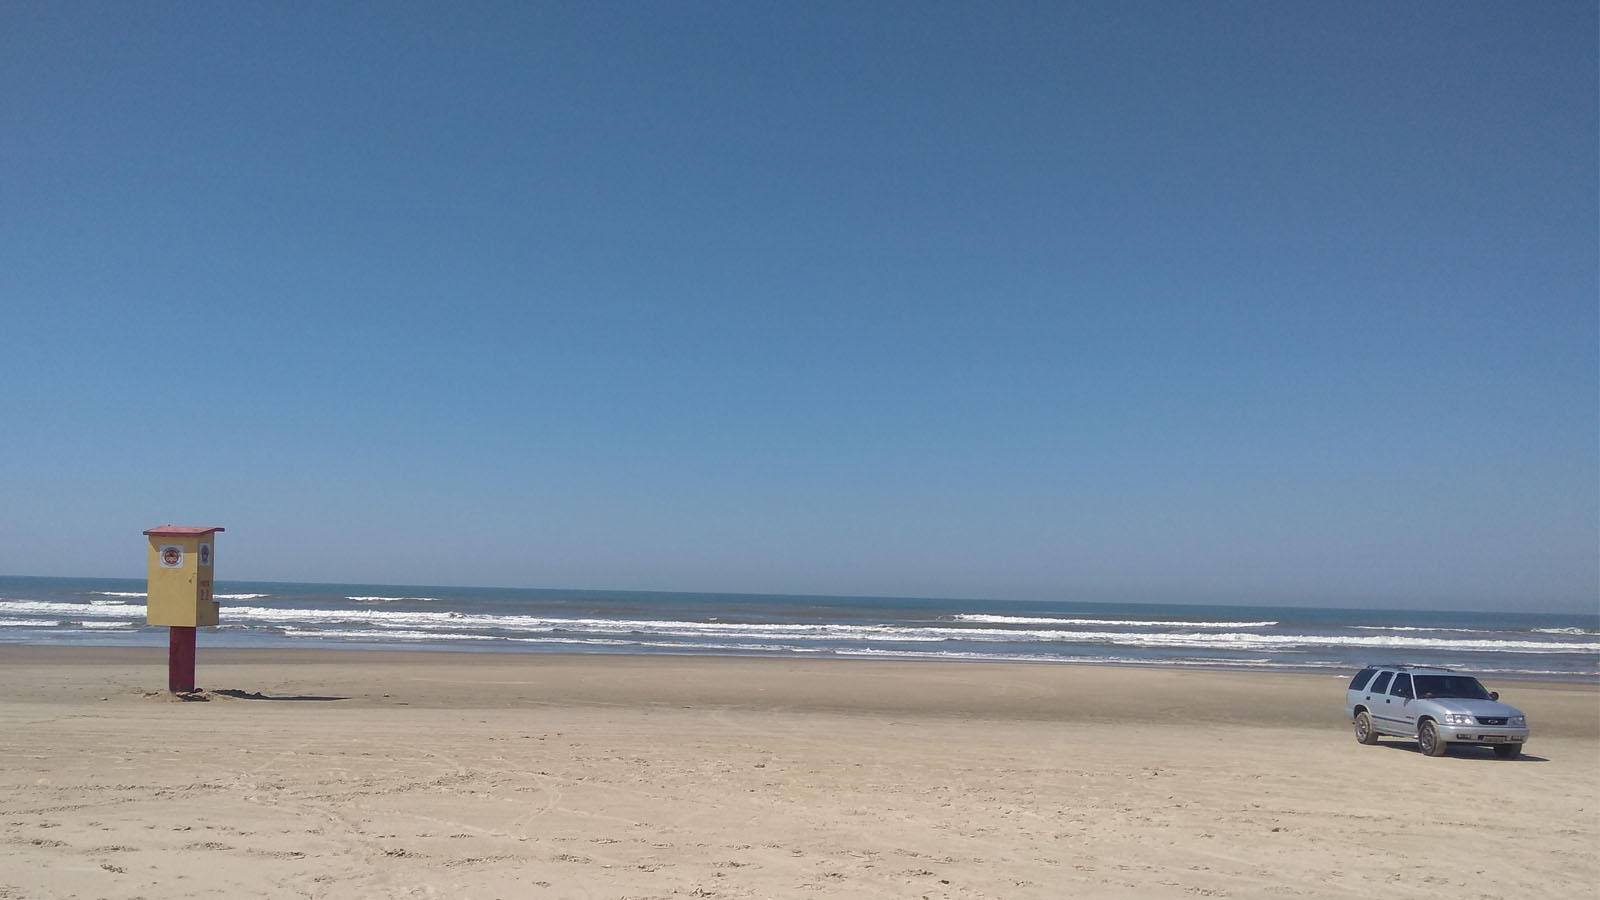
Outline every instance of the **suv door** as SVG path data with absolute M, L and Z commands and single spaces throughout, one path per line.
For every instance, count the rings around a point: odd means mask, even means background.
M 1382 670 L 1372 680 L 1363 694 L 1364 705 L 1368 708 L 1374 729 L 1380 733 L 1389 734 L 1403 734 L 1404 723 L 1394 717 L 1393 697 L 1388 696 L 1387 691 L 1395 673 L 1391 670 Z
M 1417 726 L 1417 716 L 1412 678 L 1409 673 L 1401 672 L 1396 674 L 1391 684 L 1387 701 L 1386 714 L 1395 717 L 1392 721 L 1402 732 L 1405 736 L 1415 736 Z

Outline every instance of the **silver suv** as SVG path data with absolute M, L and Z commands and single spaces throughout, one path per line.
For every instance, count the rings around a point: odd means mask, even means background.
M 1363 744 L 1376 744 L 1381 735 L 1415 739 L 1424 755 L 1443 756 L 1451 743 L 1491 746 L 1498 757 L 1511 760 L 1519 756 L 1530 733 L 1523 712 L 1498 700 L 1499 695 L 1488 691 L 1474 678 L 1449 669 L 1403 665 L 1372 665 L 1358 672 L 1347 689 L 1346 712 L 1353 722 L 1357 740 Z

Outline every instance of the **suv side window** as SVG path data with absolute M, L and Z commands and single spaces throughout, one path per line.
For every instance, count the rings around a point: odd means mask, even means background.
M 1410 699 L 1414 697 L 1411 676 L 1407 673 L 1398 673 L 1394 679 L 1390 692 L 1391 695 L 1403 698 Z
M 1370 688 L 1371 693 L 1383 693 L 1386 691 L 1394 673 L 1392 672 L 1382 672 L 1373 683 Z
M 1377 670 L 1373 668 L 1368 668 L 1362 670 L 1355 675 L 1349 687 L 1350 691 L 1361 691 Z

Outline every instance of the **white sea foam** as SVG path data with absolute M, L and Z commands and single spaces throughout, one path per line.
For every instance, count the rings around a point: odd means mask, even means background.
M 6 612 L 12 614 L 55 614 L 66 613 L 78 617 L 88 616 L 103 617 L 143 615 L 146 608 L 144 604 L 84 603 L 67 603 L 52 601 L 9 601 L 0 606 Z
M 664 646 L 651 644 L 645 641 L 610 638 L 583 638 L 548 636 L 536 637 L 512 637 L 503 639 L 513 642 L 522 643 L 624 647 Z M 763 645 L 763 649 L 777 649 L 776 645 Z
M 449 640 L 494 640 L 494 636 L 467 634 L 444 634 L 433 632 L 398 630 L 361 631 L 285 628 L 284 633 L 290 637 L 334 638 L 345 640 L 426 640 L 430 641 Z
M 101 596 L 125 598 L 143 598 L 147 597 L 147 592 L 123 592 L 101 591 L 89 592 Z
M 214 595 L 214 599 L 221 600 L 245 600 L 258 599 L 270 596 L 269 594 L 259 593 L 241 593 L 237 594 L 218 594 Z
M 1482 631 L 1482 629 L 1432 627 L 1372 625 L 1352 625 L 1348 627 L 1354 630 L 1394 632 L 1430 632 L 1445 633 L 1449 632 L 1468 633 Z
M 1352 625 L 1347 627 L 1355 630 L 1400 633 L 1438 633 L 1475 634 L 1497 634 L 1516 630 L 1512 629 L 1454 627 L 1408 626 L 1373 625 Z M 1597 635 L 1599 632 L 1578 627 L 1557 627 L 1553 628 L 1537 628 L 1527 629 L 1532 633 L 1576 635 Z
M 440 602 L 439 598 L 416 596 L 391 597 L 385 596 L 347 596 L 345 599 L 355 602 L 364 603 L 414 602 Z
M 261 607 L 239 607 L 228 610 L 235 623 L 358 625 L 390 631 L 425 631 L 439 635 L 503 631 L 505 637 L 539 634 L 625 635 L 644 642 L 668 638 L 737 640 L 766 639 L 811 642 L 925 643 L 949 641 L 1105 645 L 1150 648 L 1183 648 L 1253 652 L 1272 652 L 1311 647 L 1358 647 L 1406 650 L 1450 650 L 1471 652 L 1572 653 L 1600 651 L 1600 642 L 1466 639 L 1380 634 L 1361 636 L 1204 632 L 1089 631 L 1058 629 L 1011 629 L 841 624 L 692 622 L 671 620 L 627 620 L 467 614 L 443 612 L 360 609 L 328 610 L 296 610 Z
M 1152 620 L 1131 620 L 1088 618 L 1025 617 L 981 614 L 959 614 L 952 618 L 962 621 L 995 624 L 1020 624 L 1174 628 L 1257 628 L 1277 625 L 1277 621 L 1225 621 L 1219 622 Z

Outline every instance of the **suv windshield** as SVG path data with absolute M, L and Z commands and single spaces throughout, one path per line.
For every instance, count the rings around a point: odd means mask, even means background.
M 1454 675 L 1419 675 L 1414 676 L 1416 695 L 1425 698 L 1452 698 L 1490 700 L 1489 694 L 1476 679 L 1468 676 Z

